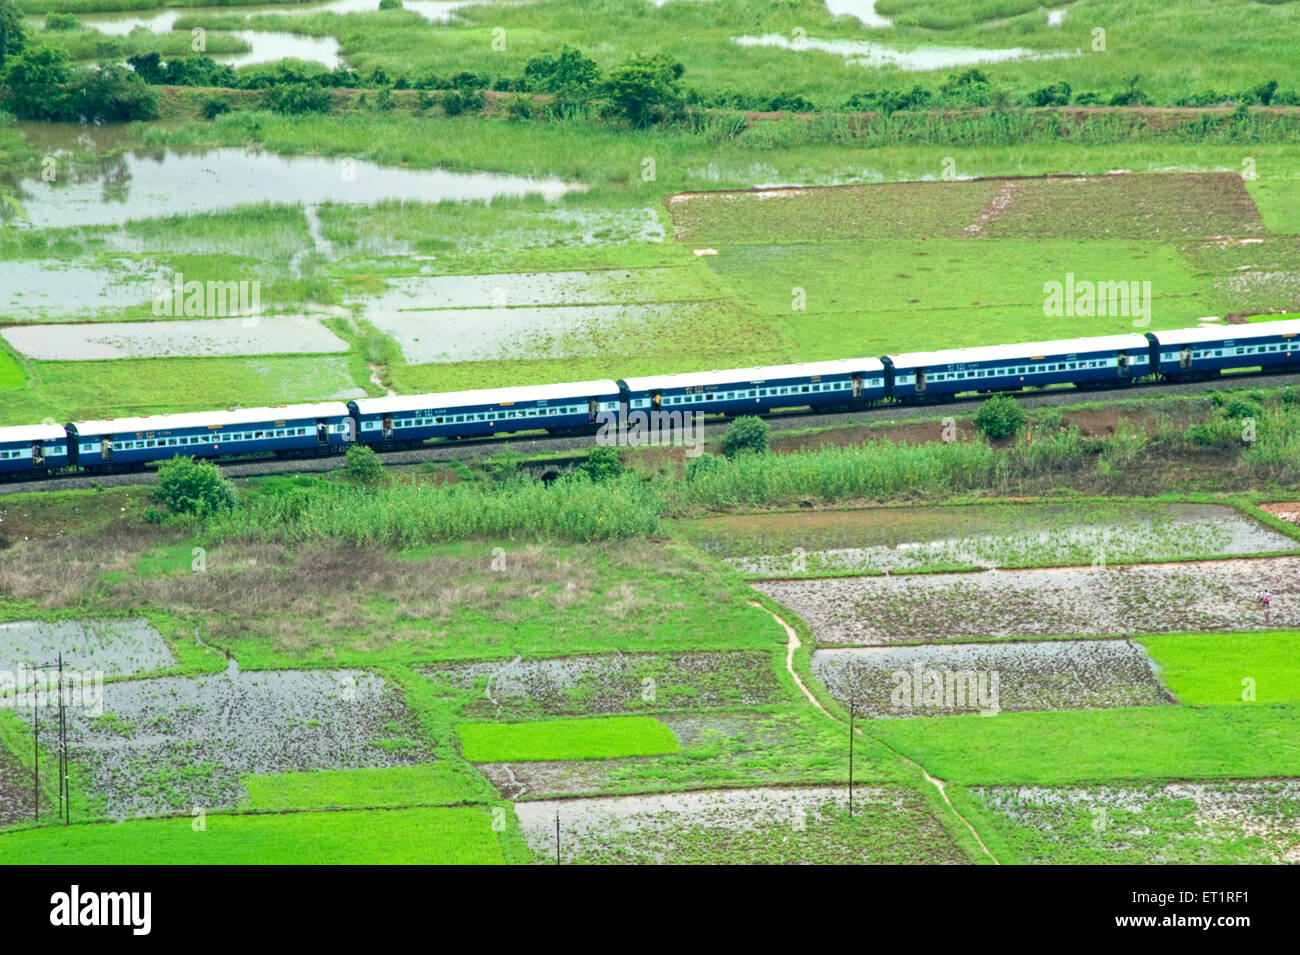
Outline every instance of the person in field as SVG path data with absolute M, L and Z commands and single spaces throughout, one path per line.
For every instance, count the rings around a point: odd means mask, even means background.
M 1271 594 L 1267 589 L 1263 589 L 1256 595 L 1264 611 L 1266 625 L 1271 625 Z

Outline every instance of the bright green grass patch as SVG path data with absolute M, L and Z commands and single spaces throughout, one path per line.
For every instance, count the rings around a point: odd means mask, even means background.
M 482 803 L 492 801 L 496 795 L 480 776 L 462 765 L 440 761 L 377 769 L 354 769 L 243 776 L 241 781 L 250 794 L 245 809 L 335 808 Z
M 9 863 L 69 864 L 491 864 L 504 862 L 503 851 L 486 808 L 422 808 L 416 809 L 246 815 L 209 814 L 204 831 L 194 832 L 191 818 L 144 820 L 26 830 L 0 835 L 0 860 Z
M 1144 637 L 1139 640 L 1159 666 L 1159 676 L 1180 701 L 1187 705 L 1242 704 L 1248 679 L 1256 697 L 1251 705 L 1300 701 L 1300 633 L 1289 631 L 1272 633 L 1208 634 L 1173 634 Z
M 966 716 L 864 721 L 864 729 L 923 765 L 932 775 L 964 784 L 1052 783 L 1144 778 L 1167 779 L 1251 777 L 1300 775 L 1300 706 L 1259 703 L 1249 706 L 1123 708 L 1105 710 L 1000 714 L 994 717 Z
M 1300 235 L 1300 179 L 1261 178 L 1247 183 L 1247 190 L 1254 199 L 1266 226 L 1273 234 Z
M 0 347 L 0 390 L 18 389 L 24 387 L 26 383 L 26 376 L 21 366 L 14 357 L 5 350 Z
M 672 731 L 663 723 L 650 717 L 608 717 L 591 719 L 563 719 L 511 724 L 489 723 L 467 723 L 456 726 L 465 759 L 471 762 L 491 762 L 622 757 L 673 754 L 682 750 Z
M 172 358 L 30 363 L 37 386 L 7 397 L 0 407 L 0 425 L 29 424 L 50 416 L 58 421 L 218 409 L 234 406 L 273 405 L 336 398 L 357 386 L 350 373 L 351 364 L 347 356 L 253 358 Z

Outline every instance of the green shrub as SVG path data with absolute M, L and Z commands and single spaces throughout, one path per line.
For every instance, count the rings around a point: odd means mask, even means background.
M 297 115 L 315 113 L 328 113 L 332 110 L 333 98 L 331 91 L 314 83 L 306 82 L 274 84 L 266 89 L 263 95 L 263 104 L 267 109 L 287 115 Z
M 1262 413 L 1262 406 L 1249 396 L 1243 395 L 1230 398 L 1223 405 L 1224 412 L 1231 419 L 1259 418 Z
M 1060 430 L 1065 427 L 1064 417 L 1060 409 L 1052 406 L 1041 406 L 1028 411 L 1027 418 L 1028 424 L 1037 432 L 1043 434 L 1049 434 Z
M 384 468 L 378 454 L 371 447 L 354 443 L 348 449 L 345 456 L 344 476 L 350 480 L 364 484 L 374 484 L 385 476 Z
M 763 453 L 768 451 L 770 446 L 770 427 L 766 421 L 756 416 L 742 416 L 732 421 L 728 426 L 723 439 L 723 449 L 728 458 L 738 454 L 749 452 Z
M 228 100 L 221 98 L 209 98 L 204 101 L 201 108 L 201 112 L 204 118 L 210 120 L 215 119 L 217 116 L 226 114 L 231 112 L 231 105 Z
M 1010 395 L 996 395 L 986 400 L 976 415 L 975 422 L 978 429 L 990 439 L 1001 439 L 1009 437 L 1020 431 L 1026 421 L 1026 412 Z
M 46 15 L 45 24 L 45 30 L 56 32 L 63 32 L 81 29 L 82 25 L 75 15 L 68 13 L 51 12 Z
M 403 9 L 401 0 L 379 0 L 378 10 L 383 11 L 388 10 Z
M 602 445 L 591 450 L 581 468 L 594 481 L 601 482 L 612 478 L 616 478 L 624 471 L 624 464 L 620 450 L 615 446 Z
M 153 495 L 156 502 L 165 505 L 172 514 L 204 517 L 233 509 L 237 500 L 234 487 L 222 474 L 216 464 L 183 455 L 163 463 L 158 467 L 158 482 Z

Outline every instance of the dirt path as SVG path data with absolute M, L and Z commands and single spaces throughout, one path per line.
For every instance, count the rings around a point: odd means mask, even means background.
M 796 684 L 818 710 L 831 719 L 836 719 L 822 705 L 803 682 L 793 667 L 793 653 L 802 646 L 794 628 L 779 615 L 756 601 L 749 601 L 750 605 L 763 610 L 771 615 L 784 629 L 787 635 L 787 650 L 786 663 L 787 671 Z M 953 805 L 946 792 L 946 783 L 928 773 L 924 766 L 907 756 L 894 750 L 903 759 L 915 766 L 920 770 L 927 781 L 936 787 L 948 808 L 953 814 L 972 834 L 982 850 L 995 865 L 1000 863 L 984 842 L 975 828 Z M 862 728 L 854 728 L 858 734 L 863 734 Z

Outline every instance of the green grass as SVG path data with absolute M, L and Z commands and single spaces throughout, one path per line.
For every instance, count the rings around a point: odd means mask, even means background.
M 494 800 L 495 794 L 482 778 L 456 762 L 439 761 L 405 766 L 371 769 L 330 770 L 279 774 L 267 776 L 247 775 L 240 779 L 249 794 L 249 800 L 242 808 L 258 810 L 279 810 L 313 808 L 348 808 L 475 803 L 485 803 Z
M 125 821 L 120 823 L 59 826 L 0 834 L 0 859 L 8 863 L 100 865 L 196 864 L 492 864 L 506 861 L 489 812 L 484 808 L 421 808 L 411 809 L 245 815 L 208 814 L 205 831 L 194 831 L 192 818 Z
M 1173 634 L 1139 638 L 1159 667 L 1160 678 L 1182 703 L 1200 706 L 1230 704 L 1257 705 L 1300 702 L 1300 633 L 1289 631 L 1272 633 L 1211 634 Z M 1243 700 L 1243 680 L 1252 680 L 1255 700 L 1248 703 Z
M 672 754 L 680 751 L 681 747 L 671 730 L 663 723 L 653 718 L 628 716 L 585 719 L 560 719 L 514 724 L 486 723 L 465 723 L 455 727 L 461 741 L 464 758 L 471 762 L 489 762 L 600 758 Z
M 966 716 L 864 721 L 863 730 L 921 763 L 932 775 L 967 785 L 1057 783 L 1110 780 L 1239 778 L 1300 775 L 1300 706 L 1262 703 L 1246 706 L 1125 708 L 1105 710 L 1001 714 L 993 717 Z
M 29 424 L 50 416 L 59 422 L 242 406 L 274 405 L 304 401 L 326 400 L 356 386 L 347 356 L 270 356 L 258 358 L 170 358 L 64 362 L 33 361 L 29 364 L 33 386 L 6 397 L 0 408 L 0 425 Z
M 4 348 L 0 346 L 0 391 L 23 388 L 26 384 L 27 379 L 22 367 L 16 359 Z

